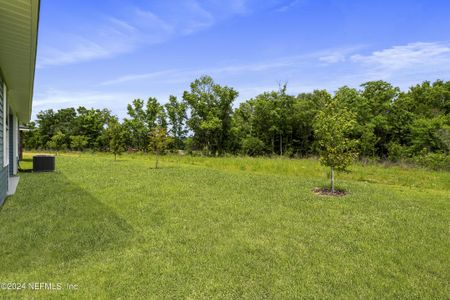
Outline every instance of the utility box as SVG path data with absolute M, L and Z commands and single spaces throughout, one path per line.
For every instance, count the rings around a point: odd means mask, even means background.
M 33 158 L 33 172 L 50 172 L 55 171 L 55 156 L 53 155 L 34 155 Z

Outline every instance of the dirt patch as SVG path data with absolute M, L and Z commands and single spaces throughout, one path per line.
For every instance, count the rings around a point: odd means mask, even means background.
M 344 190 L 337 189 L 333 192 L 328 188 L 321 188 L 317 187 L 312 190 L 315 194 L 327 196 L 343 196 L 347 194 Z

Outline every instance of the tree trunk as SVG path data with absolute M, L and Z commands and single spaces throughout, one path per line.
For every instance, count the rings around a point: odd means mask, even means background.
M 115 162 L 116 160 L 117 154 L 115 152 L 114 154 Z
M 275 144 L 274 137 L 272 134 L 271 144 L 272 142 L 272 154 L 276 153 L 275 152 L 274 148 L 275 150 Z
M 333 193 L 335 192 L 334 181 L 334 168 L 335 167 L 331 166 L 331 172 L 330 176 L 331 180 L 331 192 Z
M 280 135 L 280 154 L 282 157 L 283 153 L 283 137 L 281 133 Z

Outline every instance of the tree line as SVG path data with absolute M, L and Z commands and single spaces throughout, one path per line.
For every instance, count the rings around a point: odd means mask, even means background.
M 339 88 L 333 95 L 323 89 L 296 95 L 289 95 L 285 84 L 276 91 L 265 92 L 232 108 L 239 94 L 234 88 L 217 84 L 210 76 L 203 76 L 190 83 L 190 89 L 184 92 L 181 99 L 171 95 L 164 105 L 152 96 L 146 100 L 134 99 L 127 107 L 127 116 L 121 121 L 107 109 L 67 108 L 55 111 L 51 109 L 39 112 L 35 121 L 28 123 L 29 131 L 23 133 L 23 144 L 27 149 L 78 150 L 110 151 L 116 154 L 126 151 L 154 151 L 155 142 L 150 136 L 167 137 L 166 148 L 212 156 L 229 154 L 254 156 L 263 155 L 279 155 L 291 157 L 318 155 L 323 151 L 324 128 L 329 126 L 331 140 L 338 135 L 339 117 L 346 116 L 344 137 L 351 141 L 353 154 L 360 159 L 389 159 L 395 161 L 420 157 L 419 161 L 429 158 L 438 163 L 449 162 L 448 155 L 450 148 L 450 81 L 423 82 L 403 91 L 385 81 L 372 81 L 364 83 L 357 89 L 346 86 Z

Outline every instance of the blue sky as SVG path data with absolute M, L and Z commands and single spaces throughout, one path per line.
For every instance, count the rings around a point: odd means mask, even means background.
M 189 83 L 202 74 L 210 74 L 218 83 L 235 87 L 240 93 L 239 102 L 253 97 L 262 92 L 277 89 L 280 82 L 287 82 L 290 94 L 325 88 L 331 92 L 344 85 L 355 87 L 368 80 L 386 80 L 404 89 L 423 80 L 450 79 L 450 17 L 450 1 L 416 0 L 375 1 L 353 0 L 258 0 L 169 0 L 154 1 L 134 0 L 81 0 L 75 1 L 41 0 L 41 8 L 33 116 L 42 109 L 81 106 L 110 109 L 121 118 L 126 116 L 126 105 L 136 98 L 146 99 L 150 96 L 157 97 L 161 103 L 166 102 L 170 93 L 180 97 L 183 91 L 189 89 Z

